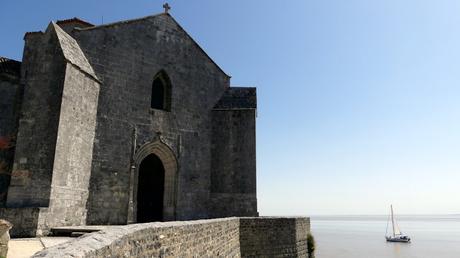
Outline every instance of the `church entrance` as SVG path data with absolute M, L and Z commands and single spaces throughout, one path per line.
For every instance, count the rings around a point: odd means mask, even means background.
M 137 222 L 140 223 L 158 221 L 163 221 L 163 209 L 165 174 L 165 170 L 162 161 L 154 154 L 150 154 L 141 161 L 139 168 L 138 184 L 137 193 Z

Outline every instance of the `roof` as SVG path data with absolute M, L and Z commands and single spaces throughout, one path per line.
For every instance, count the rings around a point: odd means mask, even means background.
M 3 57 L 0 57 L 0 74 L 6 74 L 13 75 L 19 77 L 20 75 L 21 66 L 21 62 Z
M 185 33 L 192 41 L 198 48 L 213 64 L 223 73 L 228 77 L 231 78 L 231 76 L 229 75 L 215 62 L 204 50 L 190 35 L 186 30 L 182 28 L 182 27 L 169 13 L 165 13 L 165 15 L 169 16 L 178 26 L 179 28 L 185 32 Z
M 257 109 L 257 104 L 256 87 L 231 87 L 226 89 L 226 90 L 219 101 L 214 107 L 214 110 L 222 110 L 243 109 Z
M 77 31 L 83 31 L 92 30 L 109 27 L 118 25 L 122 25 L 134 23 L 161 16 L 166 16 L 172 19 L 177 25 L 185 34 L 185 35 L 191 39 L 191 40 L 195 45 L 220 71 L 228 77 L 232 77 L 228 75 L 204 50 L 188 33 L 169 13 L 159 13 L 161 14 L 152 15 L 134 19 L 115 22 L 91 27 L 81 28 L 76 28 Z
M 85 27 L 93 27 L 94 25 L 90 23 L 80 19 L 76 17 L 73 17 L 75 18 L 60 20 L 56 21 L 56 24 L 60 25 L 73 24 L 79 24 L 84 26 Z
M 40 35 L 44 33 L 41 31 L 32 31 L 30 32 L 26 32 L 24 36 L 24 40 L 27 36 L 32 35 Z
M 51 23 L 49 27 L 53 28 L 56 33 L 61 48 L 64 56 L 67 61 L 76 66 L 84 72 L 95 79 L 97 81 L 99 81 L 92 67 L 89 63 L 83 52 L 78 44 L 74 38 L 69 35 L 55 23 Z

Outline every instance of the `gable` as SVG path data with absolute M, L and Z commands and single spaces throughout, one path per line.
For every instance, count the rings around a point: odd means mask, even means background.
M 179 29 L 179 33 L 185 35 L 185 37 L 189 39 L 192 43 L 205 58 L 209 60 L 215 67 L 218 70 L 228 78 L 232 77 L 228 75 L 203 49 L 182 27 L 169 13 L 162 13 L 156 15 L 148 16 L 141 18 L 123 21 L 106 24 L 103 25 L 84 28 L 75 28 L 74 31 L 83 32 L 88 31 L 102 30 L 116 27 L 120 28 L 123 27 L 127 27 L 132 26 L 130 27 L 137 28 L 139 24 L 144 24 L 149 27 L 151 23 L 167 27 L 166 22 L 163 20 L 166 19 L 173 22 L 175 26 Z
M 89 63 L 80 47 L 76 41 L 55 23 L 50 23 L 46 32 L 50 31 L 54 32 L 57 37 L 58 41 L 64 57 L 67 61 L 79 68 L 82 71 L 97 81 L 99 81 L 92 67 Z

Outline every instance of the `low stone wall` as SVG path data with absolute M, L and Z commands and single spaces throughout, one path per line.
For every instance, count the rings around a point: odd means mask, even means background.
M 220 256 L 231 257 L 239 257 L 239 219 L 231 218 L 226 219 L 204 220 L 177 222 L 154 223 L 134 224 L 125 226 L 121 226 L 86 235 L 74 240 L 42 251 L 32 257 L 56 257 L 54 258 L 79 257 L 91 258 L 100 257 L 186 257 L 194 254 L 198 257 L 216 257 Z
M 241 252 L 246 257 L 307 257 L 307 247 L 306 236 L 310 229 L 309 219 L 296 217 L 260 217 L 258 218 L 240 218 L 240 246 Z
M 8 221 L 12 223 L 13 227 L 10 232 L 10 235 L 14 237 L 26 237 L 38 235 L 37 234 L 40 214 L 42 210 L 46 210 L 46 208 L 0 208 L 0 218 Z
M 49 248 L 37 253 L 32 257 L 48 257 L 61 258 L 80 257 L 85 258 L 108 257 L 259 257 L 263 254 L 267 257 L 305 257 L 306 243 L 306 237 L 309 230 L 309 218 L 228 218 L 190 221 L 136 224 L 115 227 L 95 233 L 89 234 L 54 247 Z
M 0 219 L 4 219 L 9 221 L 13 224 L 13 228 L 10 231 L 10 235 L 15 238 L 29 237 L 44 236 L 48 235 L 51 227 L 81 225 L 81 223 L 75 223 L 75 221 L 67 220 L 65 216 L 57 216 L 53 211 L 56 207 L 52 208 L 44 207 L 23 207 L 21 208 L 0 208 Z

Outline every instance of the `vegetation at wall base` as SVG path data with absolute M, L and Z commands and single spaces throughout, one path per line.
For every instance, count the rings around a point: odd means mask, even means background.
M 312 234 L 310 233 L 308 233 L 307 236 L 307 249 L 308 257 L 310 258 L 314 258 L 314 254 L 316 246 L 314 238 Z

